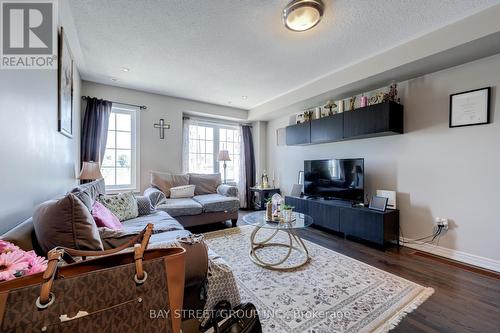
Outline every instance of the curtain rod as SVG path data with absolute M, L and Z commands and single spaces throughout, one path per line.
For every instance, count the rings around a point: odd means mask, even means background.
M 118 104 L 130 106 L 139 107 L 140 110 L 146 110 L 147 108 L 147 106 L 143 105 L 138 105 L 126 103 L 119 102 L 113 101 L 109 101 L 116 104 Z M 94 97 L 86 96 L 85 96 L 80 97 L 84 100 L 91 98 L 93 98 Z
M 183 120 L 187 120 L 191 119 L 196 120 L 201 122 L 218 124 L 235 125 L 243 126 L 244 125 L 251 127 L 252 127 L 252 123 L 242 123 L 237 121 L 233 121 L 221 119 L 220 120 L 216 118 L 209 118 L 193 116 L 183 116 Z

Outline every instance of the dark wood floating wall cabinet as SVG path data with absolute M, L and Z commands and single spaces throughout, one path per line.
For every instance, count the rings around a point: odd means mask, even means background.
M 343 126 L 344 118 L 343 113 L 331 116 L 310 121 L 311 129 L 311 143 L 316 143 L 331 142 L 336 141 L 343 140 Z
M 310 139 L 311 133 L 311 127 L 309 122 L 298 124 L 291 126 L 286 127 L 286 145 L 294 145 L 309 144 L 311 143 Z
M 287 145 L 304 145 L 339 141 L 382 136 L 399 134 L 403 134 L 404 130 L 404 118 L 403 105 L 393 102 L 385 102 L 345 112 L 299 124 L 286 127 L 286 141 Z
M 379 248 L 384 248 L 388 245 L 395 243 L 399 244 L 399 210 L 387 210 L 383 212 L 373 210 L 363 207 L 352 207 L 350 203 L 338 200 L 310 199 L 289 196 L 285 196 L 285 203 L 294 207 L 294 211 L 310 215 L 313 219 L 313 225 L 332 231 L 343 234 L 344 236 L 362 240 Z

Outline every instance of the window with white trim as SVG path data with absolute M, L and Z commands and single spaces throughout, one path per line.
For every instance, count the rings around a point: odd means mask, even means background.
M 122 106 L 118 104 L 113 104 L 109 120 L 108 134 L 105 154 L 101 166 L 101 172 L 105 181 L 107 191 L 132 190 L 137 190 L 138 186 L 138 156 L 137 147 L 138 127 L 138 109 L 131 107 Z
M 226 161 L 226 176 L 228 182 L 238 182 L 240 178 L 239 172 L 240 158 L 240 147 L 241 137 L 239 127 L 235 125 L 218 124 L 209 122 L 198 122 L 195 124 L 189 124 L 188 129 L 188 145 L 188 172 L 199 173 L 221 173 L 223 178 L 223 161 L 217 161 L 218 152 L 221 150 L 228 150 L 231 161 Z

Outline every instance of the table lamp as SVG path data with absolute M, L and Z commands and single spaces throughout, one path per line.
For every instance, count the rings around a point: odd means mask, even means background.
M 83 166 L 82 167 L 81 172 L 78 178 L 81 180 L 90 180 L 90 181 L 103 178 L 103 177 L 100 171 L 99 163 L 91 161 L 87 162 L 83 162 Z
M 223 161 L 224 175 L 224 184 L 226 184 L 226 170 L 227 164 L 226 166 L 226 161 L 231 161 L 228 150 L 220 150 L 218 156 L 218 161 Z

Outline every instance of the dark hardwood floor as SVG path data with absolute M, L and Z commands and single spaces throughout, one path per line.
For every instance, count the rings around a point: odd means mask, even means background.
M 417 255 L 413 249 L 402 247 L 398 250 L 396 247 L 381 251 L 314 228 L 308 228 L 300 232 L 303 238 L 378 268 L 422 285 L 433 287 L 436 291 L 430 298 L 415 310 L 406 316 L 403 320 L 392 332 L 416 333 L 421 332 L 500 332 L 500 280 L 498 274 L 485 274 L 427 256 Z M 230 227 L 230 223 L 192 228 L 193 232 L 206 232 Z M 248 212 L 242 211 L 237 225 L 245 225 L 241 218 Z

